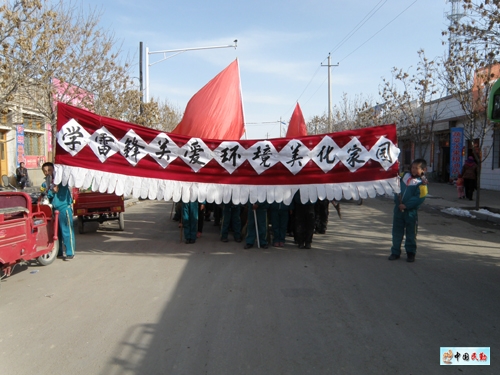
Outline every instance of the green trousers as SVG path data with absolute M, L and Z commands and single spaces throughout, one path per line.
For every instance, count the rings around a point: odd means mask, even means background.
M 391 253 L 397 255 L 401 255 L 401 247 L 404 236 L 405 238 L 405 248 L 406 252 L 415 254 L 417 249 L 417 240 L 418 218 L 417 210 L 406 210 L 402 212 L 396 207 L 394 211 L 392 234 L 392 242 Z

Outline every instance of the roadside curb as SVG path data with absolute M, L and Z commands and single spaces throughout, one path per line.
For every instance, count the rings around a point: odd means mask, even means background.
M 139 200 L 135 198 L 131 198 L 129 199 L 125 199 L 124 205 L 125 203 L 125 208 L 135 205 L 139 202 Z
M 451 202 L 447 200 L 442 197 L 436 196 L 431 196 L 424 201 L 423 205 L 439 211 L 444 210 L 448 208 L 453 208 L 468 211 L 471 215 L 475 216 L 474 220 L 481 220 L 488 221 L 493 223 L 500 224 L 500 217 L 490 215 L 479 212 L 473 208 L 464 208 L 461 202 L 457 203 Z M 480 207 L 493 213 L 499 213 L 497 209 L 486 207 Z M 386 195 L 382 196 L 377 196 L 387 201 L 391 201 L 393 198 Z
M 475 210 L 470 210 L 468 211 L 478 219 L 489 221 L 495 223 L 500 224 L 500 217 L 489 215 L 479 212 Z

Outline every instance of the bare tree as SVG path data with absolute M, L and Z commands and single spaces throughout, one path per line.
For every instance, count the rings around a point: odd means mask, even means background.
M 177 108 L 170 104 L 166 100 L 158 103 L 158 121 L 155 125 L 150 126 L 158 130 L 169 132 L 171 131 L 178 125 L 182 118 L 182 112 Z
M 365 98 L 361 95 L 356 95 L 353 97 L 349 97 L 347 93 L 343 93 L 340 102 L 334 105 L 332 110 L 333 118 L 333 128 L 337 131 L 348 130 L 373 126 L 376 118 L 371 116 L 372 113 L 370 109 L 374 107 L 372 98 Z
M 450 49 L 448 58 L 445 65 L 446 70 L 445 79 L 450 91 L 460 104 L 465 114 L 464 135 L 472 147 L 474 157 L 478 165 L 478 170 L 476 202 L 476 210 L 480 205 L 480 185 L 482 164 L 491 152 L 491 148 L 485 138 L 492 132 L 494 125 L 487 118 L 486 112 L 491 86 L 500 76 L 498 56 L 500 52 L 500 2 L 493 0 L 463 0 L 464 13 L 467 17 L 462 21 L 455 21 L 442 35 L 450 34 Z
M 458 101 L 463 112 L 464 121 L 463 125 L 465 138 L 472 147 L 473 155 L 478 165 L 477 191 L 476 198 L 476 210 L 480 205 L 480 185 L 482 164 L 487 158 L 492 149 L 490 143 L 486 141 L 486 137 L 491 134 L 494 124 L 488 120 L 486 113 L 491 85 L 499 76 L 498 68 L 494 71 L 495 66 L 493 63 L 495 55 L 492 50 L 487 50 L 484 44 L 482 51 L 480 45 L 476 45 L 460 43 L 450 49 L 450 54 L 445 64 L 445 71 L 444 78 L 450 93 Z
M 485 47 L 498 57 L 500 46 L 500 2 L 496 0 L 463 0 L 463 4 L 464 14 L 467 14 L 466 22 L 455 21 L 442 35 L 449 35 L 452 41 L 458 40 L 458 48 L 465 45 Z
M 306 123 L 307 131 L 309 135 L 318 134 L 323 134 L 328 133 L 329 123 L 328 116 L 325 112 L 323 115 L 319 116 L 314 116 Z
M 442 110 L 440 103 L 445 90 L 440 84 L 438 70 L 439 64 L 432 60 L 427 59 L 423 50 L 418 50 L 419 60 L 415 73 L 411 74 L 398 68 L 393 68 L 391 80 L 383 79 L 381 90 L 381 95 L 384 100 L 386 110 L 393 115 L 394 119 L 398 124 L 399 137 L 409 140 L 415 144 L 419 157 L 425 157 L 428 148 L 432 140 L 435 122 Z
M 53 140 L 55 143 L 56 125 L 56 103 L 61 102 L 87 109 L 101 115 L 120 119 L 151 127 L 158 127 L 159 122 L 170 129 L 179 117 L 178 111 L 170 108 L 166 102 L 160 105 L 156 102 L 142 103 L 141 92 L 134 86 L 130 73 L 129 57 L 122 57 L 121 48 L 113 34 L 100 25 L 101 13 L 95 9 L 86 10 L 68 1 L 53 2 L 49 0 L 19 0 L 17 1 L 5 1 L 0 8 L 0 39 L 2 43 L 0 53 L 0 109 L 13 99 L 23 103 L 28 103 L 31 109 L 47 119 L 51 123 Z
M 44 5 L 38 0 L 18 0 L 16 1 L 4 1 L 0 8 L 0 109 L 5 109 L 6 103 L 12 101 L 18 90 L 31 84 L 40 77 L 39 72 L 42 65 L 41 56 L 47 53 L 50 48 L 46 31 L 60 27 L 54 17 L 54 10 L 52 6 Z M 61 57 L 58 44 L 52 51 L 54 58 Z

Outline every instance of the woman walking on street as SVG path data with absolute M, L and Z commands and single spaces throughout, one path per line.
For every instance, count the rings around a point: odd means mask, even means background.
M 474 191 L 477 185 L 477 165 L 475 161 L 474 156 L 469 156 L 462 169 L 462 176 L 464 180 L 465 194 L 467 199 L 472 200 Z

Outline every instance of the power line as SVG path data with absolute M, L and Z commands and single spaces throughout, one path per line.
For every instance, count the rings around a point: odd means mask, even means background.
M 381 9 L 385 4 L 388 0 L 380 0 L 358 23 L 338 44 L 334 47 L 330 53 L 332 53 L 337 50 L 355 34 L 361 27 Z M 297 99 L 296 102 L 302 97 L 318 73 L 321 67 L 321 63 L 320 66 L 316 70 L 308 83 Z M 326 78 L 323 82 L 304 104 L 306 104 L 310 101 L 323 85 L 326 80 Z M 295 103 L 286 111 L 289 112 L 295 107 Z M 326 59 L 322 61 L 323 63 Z
M 404 13 L 418 1 L 419 0 L 416 0 L 412 3 L 395 17 L 380 29 L 369 38 L 350 53 L 340 60 L 339 62 L 343 61 L 349 57 L 351 55 L 358 50 L 372 39 L 387 27 Z
M 387 0 L 380 0 L 351 31 L 334 47 L 330 53 L 337 50 L 348 40 L 371 18 L 384 6 Z M 386 28 L 415 4 L 419 0 L 415 0 L 407 7 L 386 24 L 370 37 L 362 43 L 352 51 L 340 60 L 339 59 L 339 63 L 345 60 L 357 51 L 371 40 Z M 321 68 L 321 63 L 320 66 L 317 68 L 312 77 L 302 92 L 298 97 L 296 103 L 302 97 L 314 79 Z M 326 78 L 318 87 L 317 89 L 304 104 L 307 104 L 316 94 L 319 90 L 324 84 L 326 80 Z M 295 104 L 290 107 L 287 113 L 291 111 L 295 106 Z M 325 58 L 323 62 L 327 59 Z
M 377 4 L 376 4 L 374 8 L 372 8 L 368 14 L 347 34 L 330 52 L 331 53 L 335 52 L 337 50 L 355 34 L 367 21 L 371 18 L 384 6 L 387 1 L 388 0 L 382 0 Z

